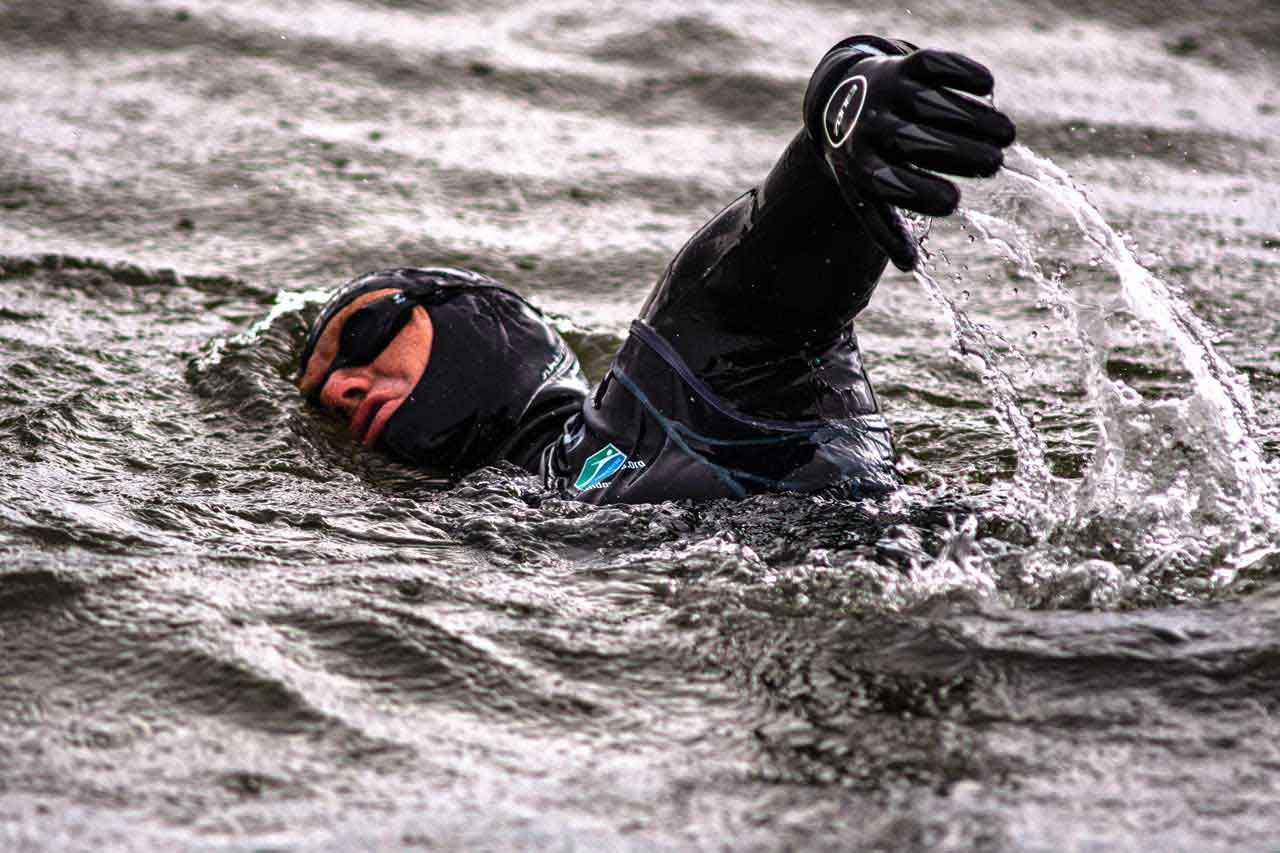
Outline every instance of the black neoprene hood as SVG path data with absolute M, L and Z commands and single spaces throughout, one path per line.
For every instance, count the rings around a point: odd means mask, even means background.
M 444 268 L 399 268 L 363 275 L 340 288 L 325 304 L 311 328 L 299 357 L 299 376 L 303 373 L 323 330 L 336 314 L 363 294 L 392 288 L 429 312 L 434 332 L 428 364 L 416 386 L 387 422 L 379 444 L 401 460 L 438 474 L 456 477 L 505 457 L 549 409 L 560 410 L 578 405 L 587 394 L 587 384 L 575 355 L 542 313 L 518 295 L 488 277 L 468 271 Z

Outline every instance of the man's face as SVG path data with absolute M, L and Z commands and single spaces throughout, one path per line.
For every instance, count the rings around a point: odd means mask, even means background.
M 408 323 L 400 330 L 373 362 L 363 366 L 345 367 L 335 371 L 318 391 L 320 405 L 347 417 L 353 439 L 369 448 L 374 446 L 390 418 L 416 386 L 428 363 L 433 337 L 433 328 L 429 314 L 422 306 L 414 306 Z M 397 292 L 393 287 L 361 295 L 337 313 L 326 325 L 317 342 L 298 387 L 305 396 L 316 390 L 338 353 L 340 334 L 344 324 L 351 315 L 369 303 Z

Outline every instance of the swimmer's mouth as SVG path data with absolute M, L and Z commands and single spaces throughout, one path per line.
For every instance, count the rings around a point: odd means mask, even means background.
M 356 442 L 370 448 L 374 446 L 385 428 L 387 422 L 403 402 L 404 398 L 384 395 L 371 395 L 361 402 L 350 422 L 350 431 Z

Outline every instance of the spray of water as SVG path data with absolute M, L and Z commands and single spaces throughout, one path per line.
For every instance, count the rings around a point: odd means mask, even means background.
M 976 322 L 949 296 L 926 267 L 916 268 L 913 273 L 933 302 L 938 305 L 951 320 L 953 352 L 961 361 L 974 357 L 982 366 L 982 380 L 992 396 L 996 417 L 1014 441 L 1017 453 L 1017 479 L 1020 486 L 1019 493 L 1028 499 L 1022 503 L 1024 511 L 1033 513 L 1047 505 L 1051 480 L 1045 445 L 1018 401 L 1018 392 L 1009 367 L 1008 343 L 1001 338 L 999 347 L 993 340 L 995 334 L 989 326 Z
M 1047 273 L 1034 237 L 1018 225 L 1018 215 L 974 208 L 960 211 L 965 228 L 1036 285 L 1040 302 L 1051 309 L 1067 332 L 1098 439 L 1093 460 L 1081 480 L 1052 476 L 1044 441 L 1021 406 L 1013 366 L 1022 353 L 986 325 L 974 321 L 945 291 L 927 265 L 915 274 L 929 296 L 951 320 L 954 350 L 961 359 L 977 358 L 996 416 L 1013 441 L 1018 459 L 1012 506 L 1037 532 L 1037 545 L 1023 556 L 1017 574 L 1023 586 L 1044 590 L 1088 567 L 1093 604 L 1109 597 L 1098 592 L 1140 582 L 1169 565 L 1198 570 L 1213 585 L 1228 584 L 1239 570 L 1280 552 L 1280 498 L 1276 488 L 1277 472 L 1267 463 L 1258 441 L 1256 419 L 1247 381 L 1214 349 L 1211 329 L 1159 278 L 1137 261 L 1132 251 L 1061 168 L 1023 146 L 1015 146 L 1008 159 L 1002 190 L 1016 196 L 1020 207 L 1039 206 L 1052 210 L 1058 222 L 1064 208 L 1075 227 L 1079 245 L 1118 280 L 1117 299 L 1129 315 L 1151 328 L 1176 355 L 1190 379 L 1185 397 L 1152 401 L 1107 371 L 1108 356 L 1119 341 L 1108 323 L 1115 310 L 1066 286 L 1062 271 Z M 1098 554 L 1130 566 L 1127 575 Z

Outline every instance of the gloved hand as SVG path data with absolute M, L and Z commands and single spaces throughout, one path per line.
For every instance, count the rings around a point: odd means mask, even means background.
M 839 44 L 824 57 L 810 81 L 805 98 L 805 126 L 847 202 L 880 247 L 901 271 L 913 269 L 918 260 L 918 248 L 907 226 L 893 206 L 932 216 L 949 216 L 959 204 L 959 189 L 951 182 L 923 170 L 966 177 L 993 176 L 1003 163 L 1002 149 L 1015 141 L 1015 126 L 1008 117 L 977 97 L 989 95 L 995 85 L 989 69 L 959 54 L 934 50 L 917 50 L 906 44 L 864 35 Z

